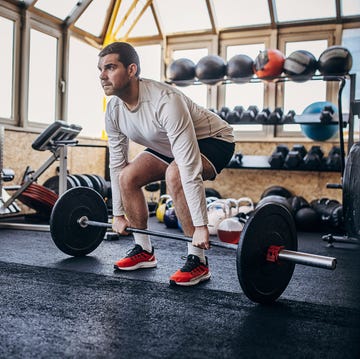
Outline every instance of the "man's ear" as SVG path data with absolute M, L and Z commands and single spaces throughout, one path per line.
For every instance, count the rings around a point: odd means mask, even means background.
M 135 77 L 135 76 L 137 72 L 137 65 L 134 63 L 133 63 L 129 65 L 128 68 L 128 72 L 129 76 L 134 77 Z

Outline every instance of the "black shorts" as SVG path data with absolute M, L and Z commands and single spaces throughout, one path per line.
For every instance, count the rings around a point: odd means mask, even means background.
M 232 143 L 212 138 L 207 138 L 205 139 L 198 140 L 198 143 L 201 155 L 205 157 L 213 166 L 218 175 L 222 170 L 229 162 L 233 155 L 235 148 L 235 143 Z M 146 148 L 145 151 L 150 153 L 157 157 L 163 161 L 169 164 L 174 160 L 174 158 L 165 156 L 149 148 Z

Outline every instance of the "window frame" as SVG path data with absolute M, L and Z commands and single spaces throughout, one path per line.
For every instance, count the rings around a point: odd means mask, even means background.
M 167 44 L 165 52 L 164 68 L 163 75 L 165 81 L 166 75 L 166 70 L 167 66 L 171 63 L 172 59 L 171 55 L 173 51 L 180 50 L 185 50 L 203 48 L 208 48 L 208 54 L 217 54 L 218 37 L 213 35 L 204 35 L 202 36 L 191 36 L 173 37 L 167 39 Z M 216 108 L 217 104 L 217 95 L 219 86 L 203 85 L 198 86 L 207 86 L 207 108 Z
M 13 51 L 13 67 L 12 80 L 11 103 L 11 113 L 10 118 L 0 117 L 0 123 L 12 126 L 19 126 L 20 124 L 19 112 L 20 110 L 19 94 L 20 90 L 20 67 L 21 63 L 20 59 L 21 43 L 21 38 L 20 34 L 21 30 L 21 18 L 19 14 L 16 10 L 16 7 L 12 8 L 12 6 L 2 6 L 0 9 L 0 16 L 6 19 L 14 22 Z
M 249 45 L 259 43 L 264 43 L 264 48 L 276 48 L 275 42 L 276 40 L 276 31 L 267 31 L 246 31 L 230 33 L 225 33 L 221 35 L 219 40 L 220 44 L 220 55 L 224 58 L 226 58 L 226 51 L 228 46 Z M 253 140 L 259 140 L 259 136 L 261 136 L 261 140 L 272 139 L 273 135 L 273 126 L 266 126 L 262 125 L 262 131 L 234 131 L 236 141 Z M 269 82 L 264 82 L 264 90 L 263 97 L 264 107 L 274 107 L 272 104 L 274 96 L 274 84 Z M 225 85 L 220 86 L 218 96 L 218 107 L 226 106 L 225 99 L 225 89 L 226 83 Z M 241 84 L 237 85 L 241 87 Z

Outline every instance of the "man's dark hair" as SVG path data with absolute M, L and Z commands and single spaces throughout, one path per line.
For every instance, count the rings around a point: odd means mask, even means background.
M 133 63 L 137 65 L 137 69 L 136 76 L 139 77 L 140 73 L 140 64 L 139 57 L 135 49 L 129 43 L 123 42 L 113 42 L 102 49 L 100 53 L 99 52 L 99 57 L 103 57 L 109 54 L 118 54 L 118 59 L 126 68 Z

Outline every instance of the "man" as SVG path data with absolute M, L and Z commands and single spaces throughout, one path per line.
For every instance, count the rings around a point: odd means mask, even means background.
M 107 96 L 113 96 L 108 103 L 105 118 L 105 126 L 109 141 L 113 213 L 113 230 L 121 234 L 127 234 L 126 227 L 147 229 L 148 221 L 148 208 L 142 189 L 145 184 L 165 179 L 168 191 L 173 200 L 177 216 L 181 223 L 185 235 L 193 238 L 189 244 L 187 260 L 184 266 L 170 277 L 170 284 L 187 285 L 194 285 L 211 277 L 204 250 L 209 249 L 209 236 L 204 185 L 203 180 L 213 180 L 229 161 L 234 151 L 234 139 L 231 127 L 218 116 L 196 104 L 175 87 L 152 80 L 140 78 L 140 63 L 136 51 L 130 44 L 123 42 L 115 42 L 105 47 L 99 54 L 99 67 L 101 84 Z M 115 263 L 114 268 L 121 270 L 131 270 L 156 267 L 157 263 L 149 235 L 134 233 L 135 246 L 126 256 Z M 147 148 L 130 162 L 128 158 L 129 139 Z

